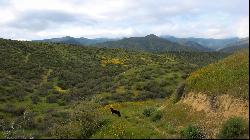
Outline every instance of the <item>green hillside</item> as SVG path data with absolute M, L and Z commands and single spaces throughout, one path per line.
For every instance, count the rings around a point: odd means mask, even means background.
M 199 121 L 198 116 L 193 114 L 192 111 L 184 109 L 184 105 L 167 105 L 166 110 L 162 111 L 162 120 L 158 121 L 160 113 L 156 111 L 152 118 L 143 117 L 135 120 L 134 116 L 143 116 L 144 110 L 151 106 L 156 109 L 161 108 L 161 105 L 165 106 L 165 99 L 170 102 L 169 98 L 176 90 L 178 86 L 191 72 L 208 63 L 217 61 L 227 55 L 218 53 L 211 54 L 203 53 L 195 56 L 205 61 L 196 61 L 191 59 L 192 55 L 188 53 L 184 54 L 171 52 L 159 54 L 133 51 L 122 49 L 112 49 L 77 46 L 62 44 L 16 41 L 0 39 L 0 119 L 0 138 L 167 138 L 179 138 L 181 128 L 189 124 L 184 120 L 191 119 L 190 123 Z M 121 108 L 122 117 L 119 119 L 115 116 L 110 114 L 109 107 Z M 146 127 L 139 131 L 138 122 L 145 123 Z M 172 123 L 168 126 L 165 126 L 169 120 Z M 179 127 L 173 127 L 176 123 Z
M 128 49 L 145 51 L 150 52 L 155 52 L 178 51 L 186 51 L 191 52 L 195 51 L 199 52 L 201 50 L 196 48 L 182 45 L 164 39 L 152 34 L 151 34 L 144 37 L 137 37 L 125 38 L 121 40 L 116 41 L 112 41 L 101 43 L 96 44 L 95 46 L 101 47 L 114 48 L 123 48 Z
M 76 38 L 68 36 L 64 36 L 66 37 L 56 38 L 47 39 L 39 40 L 32 40 L 35 42 L 45 42 L 60 43 L 70 44 L 77 45 L 91 45 L 99 43 L 101 43 L 109 41 L 115 41 L 116 39 L 100 38 L 93 39 L 83 38 L 85 37 Z
M 203 46 L 213 50 L 217 50 L 225 47 L 230 44 L 232 44 L 237 42 L 241 39 L 237 37 L 236 37 L 220 39 L 208 38 L 198 38 L 192 37 L 184 38 L 180 38 L 172 36 L 167 35 L 163 36 L 165 35 L 161 36 L 161 37 L 169 40 L 174 42 L 181 43 L 188 43 L 189 41 L 197 43 Z
M 224 48 L 218 51 L 228 53 L 233 53 L 237 51 L 239 51 L 246 48 L 249 48 L 249 38 L 245 38 L 241 39 L 238 41 L 228 45 Z
M 161 55 L 128 51 L 121 49 L 101 49 L 93 48 L 62 45 L 41 43 L 1 40 L 1 69 L 2 85 L 1 83 L 2 100 L 7 101 L 14 98 L 21 101 L 30 95 L 37 96 L 42 96 L 47 99 L 56 99 L 52 102 L 62 102 L 87 98 L 96 94 L 107 92 L 113 92 L 117 90 L 117 78 L 123 76 L 123 73 L 134 73 L 133 71 L 142 73 L 142 77 L 136 80 L 143 81 L 143 83 L 160 85 L 159 84 L 154 82 L 162 76 L 156 71 L 161 68 L 161 74 L 172 75 L 172 73 L 176 73 L 175 77 L 177 81 L 170 83 L 170 86 L 176 87 L 180 79 L 181 74 L 185 74 L 196 67 L 194 67 L 188 64 L 180 64 L 175 60 L 165 55 Z M 156 97 L 165 97 L 168 93 L 164 92 L 165 95 L 158 96 L 156 91 L 145 94 L 155 94 Z M 151 91 L 150 87 L 146 89 L 143 88 L 139 91 Z M 154 79 L 144 78 L 146 73 Z M 168 68 L 168 70 L 164 70 L 164 66 Z M 151 75 L 154 71 L 157 75 Z M 139 92 L 139 94 L 144 94 L 144 92 Z M 133 95 L 126 94 L 126 96 L 131 96 Z
M 234 96 L 246 98 L 248 99 L 249 85 L 249 48 L 244 50 L 236 53 L 216 63 L 211 64 L 206 67 L 200 69 L 200 70 L 193 72 L 189 78 L 187 80 L 188 85 L 188 89 L 194 91 L 201 91 L 206 93 L 210 95 L 219 94 L 229 94 Z

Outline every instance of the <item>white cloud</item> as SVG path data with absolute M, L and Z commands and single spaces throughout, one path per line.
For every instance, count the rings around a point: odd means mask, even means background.
M 158 35 L 164 35 L 168 34 L 183 37 L 193 36 L 194 37 L 210 37 L 219 38 L 236 36 L 243 37 L 248 36 L 249 22 L 249 0 L 215 0 L 217 2 L 205 0 L 185 0 L 181 1 L 171 0 L 107 0 L 35 0 L 0 0 L 0 37 L 10 38 L 15 39 L 19 38 L 26 39 L 37 39 L 69 35 L 72 36 L 93 38 L 94 37 L 116 37 L 139 36 L 144 36 L 151 33 Z
M 236 26 L 237 29 L 238 27 L 237 34 L 240 38 L 241 37 L 249 37 L 249 16 L 245 17 L 242 17 L 239 21 L 239 22 Z

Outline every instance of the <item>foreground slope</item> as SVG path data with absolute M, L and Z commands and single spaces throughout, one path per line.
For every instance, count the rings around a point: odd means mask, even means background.
M 209 94 L 228 94 L 239 97 L 248 98 L 249 84 L 249 54 L 248 49 L 238 52 L 222 60 L 217 63 L 211 64 L 210 65 L 192 73 L 190 77 L 187 80 L 189 90 L 206 92 Z
M 190 72 L 205 64 L 216 61 L 222 58 L 219 53 L 207 55 L 203 53 L 196 56 L 207 59 L 205 63 L 198 62 L 197 65 L 195 60 L 189 61 L 181 61 L 185 59 L 187 60 L 192 57 L 191 53 L 186 55 L 171 53 L 157 54 L 116 49 L 96 48 L 61 44 L 28 42 L 0 39 L 0 118 L 0 138 L 110 138 L 179 138 L 179 129 L 189 123 L 185 120 L 190 120 L 190 122 L 198 122 L 199 115 L 185 109 L 185 105 L 176 106 L 165 104 L 163 97 L 169 99 L 177 87 L 186 77 Z M 166 109 L 161 121 L 153 121 L 147 117 L 137 118 L 142 116 L 145 109 L 151 106 L 157 109 Z M 109 107 L 121 109 L 122 118 L 118 118 L 110 113 Z M 141 129 L 141 123 L 144 123 L 146 127 Z M 148 106 L 146 100 L 152 99 Z M 181 55 L 183 59 L 176 59 Z
M 241 137 L 249 138 L 248 127 L 249 129 L 249 63 L 249 49 L 245 49 L 235 53 L 215 63 L 210 64 L 196 71 L 192 72 L 190 76 L 186 79 L 186 91 L 181 98 L 180 102 L 185 104 L 192 108 L 192 110 L 199 112 L 203 112 L 208 119 L 202 125 L 211 138 L 218 138 L 221 130 L 221 125 L 227 120 L 233 117 L 241 118 L 246 124 L 246 128 L 243 129 L 246 130 L 245 136 L 241 135 L 237 135 L 238 138 Z M 239 130 L 239 128 L 229 128 L 232 129 Z

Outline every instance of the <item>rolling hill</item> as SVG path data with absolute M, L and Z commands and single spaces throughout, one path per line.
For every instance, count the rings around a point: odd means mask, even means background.
M 191 72 L 223 58 L 228 54 L 217 52 L 171 52 L 153 53 L 129 50 L 121 48 L 114 48 L 112 49 L 53 43 L 18 41 L 0 39 L 0 123 L 0 138 L 60 138 L 148 138 L 182 138 L 181 134 L 182 130 L 192 124 L 197 124 L 202 126 L 211 119 L 202 112 L 195 111 L 181 102 L 174 104 L 171 99 L 175 95 L 179 85 L 184 81 Z M 117 109 L 121 112 L 121 117 L 110 114 L 110 107 Z M 208 129 L 203 130 L 210 133 L 205 137 L 214 138 L 212 134 L 217 132 L 210 128 L 214 125 L 209 125 Z M 219 128 L 220 124 L 214 127 Z M 222 120 L 214 122 L 217 123 Z
M 68 36 L 64 37 L 58 38 L 47 39 L 41 40 L 32 40 L 35 42 L 45 42 L 60 43 L 70 44 L 77 45 L 91 45 L 99 43 L 103 43 L 104 42 L 118 40 L 116 39 L 100 38 L 93 39 L 83 38 L 85 37 L 76 38 Z
M 195 48 L 199 50 L 201 52 L 208 52 L 213 51 L 213 49 L 203 46 L 198 43 L 197 43 L 194 41 L 182 39 L 179 39 L 172 36 L 162 36 L 162 38 L 163 38 L 170 41 L 175 42 L 179 44 L 193 48 Z
M 183 51 L 194 52 L 194 51 L 198 52 L 202 50 L 202 46 L 196 47 L 192 47 L 181 45 L 177 43 L 172 42 L 161 38 L 155 35 L 151 34 L 144 37 L 135 37 L 125 38 L 121 40 L 115 41 L 111 41 L 103 43 L 96 44 L 96 46 L 100 47 L 113 48 L 122 48 L 136 50 L 140 50 L 150 52 L 162 52 L 166 51 L 170 52 L 170 51 L 174 52 L 179 51 Z
M 213 50 L 218 50 L 223 48 L 232 43 L 234 43 L 240 40 L 240 39 L 236 37 L 232 38 L 219 39 L 207 38 L 196 38 L 192 37 L 186 38 L 179 38 L 172 36 L 166 35 L 165 35 L 161 36 L 161 37 L 169 40 L 175 42 L 179 43 L 183 43 L 191 41 L 199 44 L 205 47 L 209 48 Z
M 189 91 L 202 92 L 206 93 L 209 95 L 215 95 L 228 94 L 237 97 L 248 99 L 249 97 L 249 49 L 245 49 L 229 56 L 222 60 L 216 63 L 214 63 L 202 68 L 199 70 L 192 73 L 191 72 L 191 76 L 187 79 L 188 87 Z
M 238 41 L 234 43 L 228 45 L 224 48 L 219 50 L 221 52 L 227 53 L 231 53 L 241 50 L 245 48 L 249 48 L 249 38 L 245 38 L 241 39 Z

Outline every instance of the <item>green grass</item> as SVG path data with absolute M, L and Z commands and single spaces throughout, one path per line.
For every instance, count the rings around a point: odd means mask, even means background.
M 96 133 L 91 138 L 144 138 L 179 138 L 179 133 L 180 129 L 186 126 L 190 123 L 196 123 L 201 124 L 200 120 L 206 117 L 199 112 L 194 113 L 192 110 L 183 104 L 173 104 L 170 100 L 160 99 L 154 99 L 156 100 L 139 101 L 135 102 L 131 102 L 115 103 L 104 106 L 102 110 L 103 114 L 107 120 L 107 124 Z M 156 109 L 153 114 L 149 117 L 144 116 L 143 111 L 148 108 L 154 108 Z M 121 117 L 117 117 L 116 115 L 112 115 L 110 111 L 110 107 L 117 109 L 121 112 Z M 154 121 L 152 119 L 156 112 L 160 112 L 162 114 L 162 118 L 160 120 Z
M 59 138 L 57 137 L 92 138 L 179 138 L 179 132 L 181 128 L 187 126 L 189 122 L 202 124 L 201 121 L 205 118 L 203 113 L 198 112 L 194 112 L 183 104 L 174 104 L 169 100 L 163 99 L 170 96 L 176 89 L 177 85 L 185 79 L 184 77 L 199 66 L 199 67 L 223 57 L 219 54 L 208 53 L 196 54 L 194 59 L 186 61 L 193 57 L 191 53 L 184 53 L 182 58 L 178 59 L 183 54 L 170 52 L 159 54 L 132 51 L 121 49 L 113 49 L 97 48 L 59 44 L 41 43 L 15 41 L 0 39 L 0 91 L 1 95 L 0 100 L 0 110 L 7 104 L 12 104 L 14 109 L 11 111 L 2 109 L 0 112 L 0 121 L 6 122 L 8 128 L 14 122 L 16 125 L 14 130 L 24 136 L 32 134 L 35 138 Z M 24 121 L 24 114 L 19 114 L 14 112 L 23 106 L 27 112 L 34 115 Z M 144 109 L 153 107 L 157 110 L 149 117 L 143 115 Z M 110 106 L 121 111 L 122 117 L 120 118 L 110 113 Z M 83 137 L 81 134 L 85 132 L 86 126 L 91 126 L 92 129 Z M 92 116 L 97 112 L 95 106 L 100 110 L 101 115 Z M 195 61 L 200 58 L 204 58 L 206 62 Z M 26 121 L 24 126 L 20 127 L 16 127 Z M 0 139 L 4 136 L 0 129 Z M 84 104 L 78 107 L 79 102 Z M 103 119 L 107 121 L 102 125 Z M 26 124 L 34 124 L 34 126 L 30 126 Z M 78 131 L 72 132 L 68 130 L 76 130 Z M 158 113 L 158 117 L 154 118 Z M 91 123 L 94 121 L 99 123 Z
M 199 91 L 207 93 L 208 95 L 212 95 L 229 94 L 237 97 L 241 97 L 247 99 L 248 99 L 249 83 L 249 54 L 248 49 L 244 51 L 238 52 L 216 63 L 211 64 L 192 73 L 190 77 L 187 80 L 188 89 L 192 91 Z

